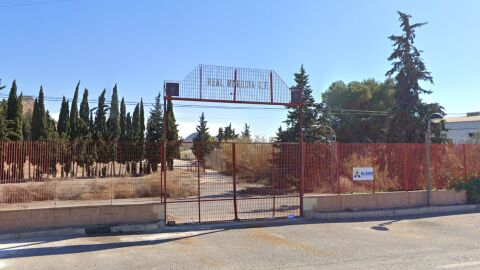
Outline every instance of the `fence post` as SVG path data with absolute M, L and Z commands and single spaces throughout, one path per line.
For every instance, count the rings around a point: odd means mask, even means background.
M 233 195 L 234 215 L 234 219 L 235 221 L 239 220 L 238 216 L 237 199 L 236 179 L 236 144 L 234 143 L 232 143 L 232 175 L 233 191 Z
M 374 156 L 376 151 L 376 147 L 374 143 L 372 146 L 373 150 L 371 156 L 372 168 L 375 168 L 375 163 Z M 375 174 L 373 175 L 372 186 L 372 193 L 375 194 L 375 187 L 376 189 L 375 184 L 376 184 L 375 181 Z
M 463 144 L 463 162 L 464 174 L 465 180 L 467 180 L 468 172 L 467 167 L 466 148 L 466 144 Z
M 200 185 L 200 159 L 202 151 L 203 144 L 202 143 L 198 143 L 197 156 L 197 184 L 198 202 L 198 222 L 201 222 L 201 202 Z
M 275 171 L 276 171 L 274 167 L 274 143 L 272 143 L 272 162 L 271 167 L 272 165 L 271 178 L 272 184 L 273 202 L 273 209 L 272 213 L 273 217 L 275 217 L 276 207 L 276 195 L 275 178 Z
M 341 193 L 340 176 L 339 164 L 340 154 L 340 146 L 342 145 L 337 142 L 335 142 L 335 146 L 336 164 L 336 175 L 337 181 L 338 195 L 342 194 Z
M 407 146 L 407 144 L 403 144 L 403 168 L 404 184 L 404 188 L 407 193 L 409 189 L 408 176 L 407 159 L 408 144 Z

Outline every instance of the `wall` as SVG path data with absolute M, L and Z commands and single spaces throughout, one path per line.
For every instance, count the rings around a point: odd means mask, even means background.
M 414 191 L 406 192 L 389 192 L 370 194 L 344 194 L 340 195 L 330 194 L 306 194 L 304 197 L 304 212 L 307 217 L 314 212 L 329 212 L 351 210 L 381 209 L 390 208 L 400 208 L 424 206 L 427 204 L 426 191 Z M 466 191 L 460 191 L 442 190 L 440 191 L 432 191 L 432 205 L 445 205 L 466 204 Z
M 11 210 L 0 210 L 0 233 L 9 232 L 16 232 L 37 229 L 48 229 L 66 227 L 123 224 L 142 223 L 163 222 L 164 218 L 164 205 L 158 202 L 149 202 L 145 203 L 137 203 L 119 204 L 109 205 L 110 204 L 101 205 L 70 206 L 51 208 L 21 209 Z

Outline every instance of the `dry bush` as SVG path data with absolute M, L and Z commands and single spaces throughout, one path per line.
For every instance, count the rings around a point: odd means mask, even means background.
M 237 143 L 236 146 L 235 156 L 236 162 L 236 172 L 237 180 L 252 183 L 265 182 L 271 177 L 273 148 L 272 144 L 261 144 Z M 233 157 L 232 144 L 228 143 L 224 143 L 219 145 L 216 149 L 212 150 L 206 158 L 206 167 L 226 175 L 232 175 Z
M 32 202 L 54 200 L 54 185 L 50 183 L 42 183 L 40 184 L 34 183 L 32 184 L 23 184 L 4 186 L 2 189 L 2 199 L 3 203 L 7 203 L 11 204 L 18 203 L 27 203 Z
M 379 164 L 381 162 L 376 162 L 372 166 L 372 159 L 371 155 L 366 155 L 364 156 L 357 153 L 353 153 L 347 158 L 342 161 L 340 165 L 341 167 L 341 171 L 348 173 L 348 176 L 342 175 L 340 177 L 340 187 L 342 192 L 362 192 L 368 192 L 373 190 L 373 185 L 372 181 L 353 181 L 350 174 L 354 167 L 373 167 L 375 174 L 375 191 L 392 191 L 401 190 L 402 186 L 398 178 L 398 176 L 394 177 L 390 177 L 388 174 L 388 167 L 386 167 L 382 170 Z

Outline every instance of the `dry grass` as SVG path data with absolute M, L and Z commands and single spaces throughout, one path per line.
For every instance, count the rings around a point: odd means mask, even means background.
M 109 178 L 95 179 L 73 180 L 58 180 L 46 183 L 42 182 L 34 183 L 36 182 L 0 185 L 0 203 L 10 204 L 23 203 L 31 203 L 45 201 L 83 201 L 100 200 L 123 199 L 148 198 L 160 197 L 162 191 L 160 179 L 160 173 L 156 173 L 145 176 L 126 178 Z M 167 181 L 167 197 L 172 198 L 176 198 L 190 196 L 196 194 L 196 187 L 192 185 L 177 185 L 172 181 Z M 193 179 L 193 174 L 188 172 L 178 171 L 169 172 L 169 179 Z
M 271 144 L 247 144 L 237 143 L 235 152 L 237 180 L 251 183 L 264 181 L 271 176 L 272 168 L 272 154 L 273 148 Z M 233 159 L 232 144 L 220 144 L 218 148 L 214 149 L 206 158 L 206 167 L 214 170 L 226 175 L 232 175 L 232 161 Z
M 393 191 L 402 189 L 402 185 L 397 177 L 393 178 L 388 175 L 388 167 L 384 170 L 380 170 L 380 166 L 377 161 L 375 165 L 373 165 L 375 173 L 375 191 Z M 362 193 L 367 192 L 371 192 L 373 189 L 373 185 L 372 181 L 354 181 L 348 177 L 342 176 L 340 178 L 340 187 L 343 192 Z M 354 153 L 346 160 L 341 164 L 343 172 L 351 172 L 353 167 L 372 167 L 372 160 L 370 156 L 365 156 L 358 154 Z

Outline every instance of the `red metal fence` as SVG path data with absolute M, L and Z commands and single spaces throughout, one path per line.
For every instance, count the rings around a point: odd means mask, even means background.
M 423 190 L 426 186 L 426 146 L 422 144 L 347 144 L 339 143 L 330 145 L 322 144 L 305 144 L 305 192 L 331 193 L 381 192 L 396 191 Z M 480 175 L 480 145 L 447 145 L 433 144 L 430 149 L 430 171 L 433 189 L 446 189 L 451 181 L 474 175 Z M 353 181 L 353 167 L 373 167 L 375 172 L 375 179 L 371 181 Z
M 421 190 L 426 188 L 426 150 L 424 144 L 304 144 L 303 159 L 298 143 L 202 143 L 168 142 L 165 148 L 162 142 L 153 143 L 143 142 L 46 141 L 26 142 L 0 142 L 0 207 L 12 206 L 51 205 L 62 203 L 125 200 L 165 200 L 167 204 L 167 218 L 180 222 L 195 222 L 276 217 L 300 213 L 302 194 L 308 192 L 337 194 L 363 192 L 379 192 Z M 480 145 L 435 145 L 430 145 L 432 185 L 434 189 L 446 189 L 450 181 L 474 175 L 480 175 Z M 352 173 L 353 167 L 373 167 L 375 171 L 375 181 L 353 181 Z M 161 163 L 164 153 L 168 160 L 169 169 L 162 173 Z M 304 180 L 300 181 L 303 161 Z

